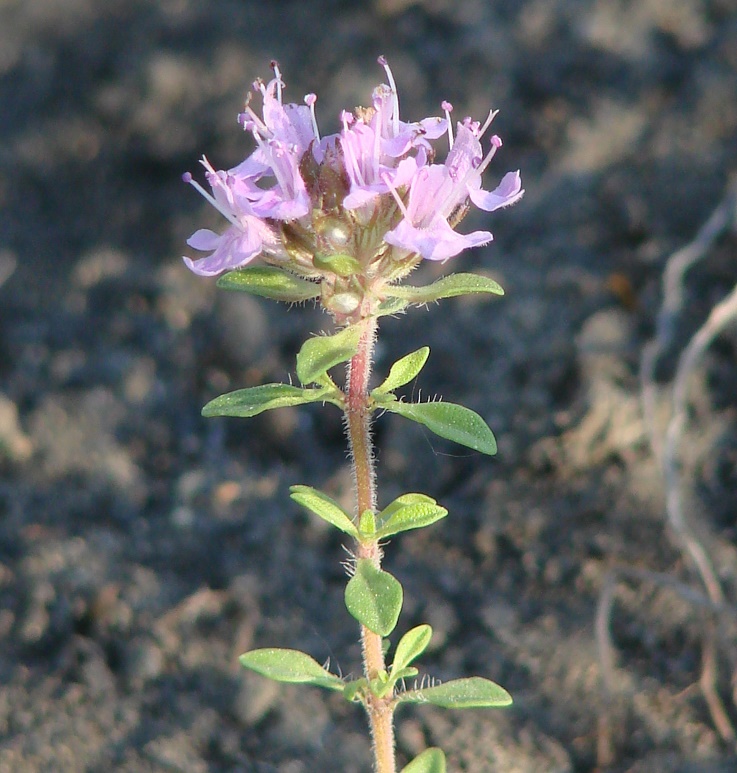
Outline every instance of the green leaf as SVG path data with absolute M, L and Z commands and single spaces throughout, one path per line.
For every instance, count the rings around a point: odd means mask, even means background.
M 498 283 L 488 277 L 469 273 L 459 273 L 446 276 L 427 286 L 418 287 L 404 285 L 388 286 L 384 293 L 389 297 L 399 298 L 413 304 L 424 304 L 446 298 L 468 294 L 487 293 L 503 295 L 504 291 Z
M 366 678 L 360 678 L 346 683 L 343 689 L 343 696 L 350 702 L 361 702 L 363 699 L 363 695 L 368 685 Z
M 404 767 L 400 773 L 446 773 L 446 758 L 442 750 L 436 747 L 431 747 L 426 750 Z
M 430 625 L 424 624 L 412 629 L 405 634 L 399 642 L 396 649 L 392 666 L 392 675 L 405 668 L 425 651 L 432 637 L 432 629 Z
M 244 667 L 275 681 L 290 683 L 303 683 L 343 692 L 345 685 L 343 680 L 326 670 L 316 661 L 304 652 L 288 649 L 266 648 L 250 651 L 240 656 L 239 661 Z
M 320 293 L 319 285 L 272 266 L 255 266 L 244 268 L 229 272 L 218 278 L 217 287 L 228 290 L 240 291 L 263 297 L 286 302 L 298 302 L 319 297 Z
M 375 394 L 384 394 L 404 385 L 408 383 L 418 375 L 426 362 L 430 351 L 429 347 L 425 346 L 401 358 L 392 365 L 388 376 L 384 382 L 378 387 L 372 391 L 372 397 Z
M 488 455 L 494 455 L 497 450 L 496 441 L 491 430 L 481 417 L 473 411 L 460 405 L 439 401 L 440 402 L 414 403 L 395 402 L 382 404 L 382 408 L 401 415 L 425 426 L 435 434 Z
M 264 411 L 283 407 L 294 406 L 319 401 L 331 402 L 340 405 L 339 398 L 334 394 L 334 390 L 325 388 L 317 389 L 305 389 L 281 383 L 272 383 L 255 387 L 237 390 L 217 397 L 206 404 L 202 410 L 202 415 L 206 417 L 222 416 L 241 417 L 246 418 L 256 416 Z
M 454 709 L 500 707 L 512 704 L 512 698 L 506 690 L 492 681 L 479 677 L 473 677 L 449 681 L 440 685 L 423 689 L 409 691 L 398 696 L 398 700 L 402 702 L 419 703 L 428 703 L 445 708 L 456 708 Z
M 358 528 L 361 535 L 367 537 L 374 538 L 376 534 L 376 525 L 374 513 L 370 510 L 365 510 L 361 515 L 359 519 L 359 524 Z
M 315 268 L 332 272 L 342 277 L 346 277 L 359 272 L 361 267 L 359 261 L 347 254 L 316 254 L 313 258 L 313 263 Z
M 347 512 L 336 502 L 327 495 L 308 486 L 300 485 L 290 487 L 291 498 L 298 503 L 340 530 L 358 539 L 358 531 Z
M 423 527 L 434 523 L 447 515 L 449 511 L 437 504 L 435 500 L 425 494 L 402 494 L 383 510 L 378 516 L 379 526 L 377 530 L 377 538 L 384 538 L 400 532 Z
M 358 559 L 356 573 L 347 584 L 345 592 L 345 604 L 351 615 L 370 630 L 379 635 L 387 637 L 395 627 L 401 610 L 403 599 L 402 585 L 390 574 L 375 567 L 369 559 Z
M 331 336 L 318 336 L 307 340 L 301 348 L 297 356 L 297 375 L 302 384 L 308 384 L 316 382 L 333 366 L 351 359 L 357 351 L 360 333 L 359 327 L 349 326 Z
M 409 302 L 400 298 L 390 297 L 380 303 L 376 311 L 376 316 L 381 316 L 394 315 L 403 312 L 409 304 Z

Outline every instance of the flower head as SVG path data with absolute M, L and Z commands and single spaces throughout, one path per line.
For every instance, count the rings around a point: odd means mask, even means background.
M 389 82 L 375 87 L 370 107 L 342 113 L 340 132 L 321 138 L 315 117 L 315 95 L 307 95 L 302 105 L 282 102 L 283 84 L 278 66 L 273 63 L 274 77 L 267 85 L 257 80 L 252 89 L 262 100 L 261 115 L 252 107 L 253 93 L 249 95 L 238 121 L 253 138 L 256 147 L 244 161 L 228 171 L 217 171 L 203 158 L 210 194 L 188 174 L 184 177 L 228 219 L 229 227 L 220 235 L 205 229 L 198 230 L 187 242 L 196 250 L 210 254 L 195 260 L 184 258 L 194 272 L 209 276 L 244 266 L 257 258 L 320 283 L 322 304 L 339 317 L 371 315 L 384 285 L 406 276 L 421 259 L 445 261 L 468 247 L 483 245 L 493 238 L 487 230 L 460 235 L 455 229 L 472 204 L 488 212 L 515 203 L 523 194 L 519 172 L 508 173 L 493 191 L 483 189 L 481 177 L 502 142 L 492 135 L 488 152 L 484 156 L 481 142 L 495 114 L 491 112 L 483 126 L 469 118 L 457 124 L 454 138 L 450 104 L 443 102 L 445 117 L 430 117 L 414 123 L 400 120 L 397 86 L 385 58 L 379 57 Z M 436 163 L 433 142 L 447 133 L 450 148 L 444 163 Z M 355 307 L 346 311 L 346 297 L 356 298 Z M 340 310 L 330 302 L 340 296 Z

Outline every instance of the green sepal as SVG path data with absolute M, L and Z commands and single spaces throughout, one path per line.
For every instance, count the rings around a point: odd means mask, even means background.
M 382 301 L 378 306 L 375 315 L 377 317 L 394 315 L 403 312 L 409 304 L 409 302 L 398 297 L 389 297 Z
M 349 682 L 343 687 L 343 697 L 350 702 L 363 702 L 363 696 L 368 686 L 367 680 L 364 678 L 360 678 Z
M 435 746 L 427 749 L 418 756 L 402 769 L 400 773 L 446 773 L 446 758 L 444 752 Z
M 391 667 L 392 677 L 396 679 L 403 678 L 407 678 L 406 674 L 399 674 L 400 671 L 406 670 L 410 663 L 422 654 L 426 649 L 430 642 L 432 635 L 432 629 L 430 625 L 424 624 L 411 629 L 400 640 L 396 648 L 393 662 Z
M 436 501 L 427 495 L 415 493 L 401 495 L 377 515 L 378 522 L 377 526 L 376 537 L 380 539 L 405 531 L 430 525 L 448 515 L 448 510 L 438 505 Z
M 342 679 L 328 671 L 310 656 L 304 652 L 288 649 L 266 648 L 250 651 L 240 656 L 239 661 L 242 666 L 270 679 L 281 682 L 292 683 L 302 683 L 342 692 L 346 686 Z
M 461 405 L 440 401 L 435 402 L 419 403 L 392 402 L 382 403 L 381 407 L 386 410 L 398 414 L 423 425 L 438 436 L 448 439 L 482 453 L 493 455 L 497 453 L 497 445 L 493 433 L 479 414 Z
M 320 288 L 318 284 L 298 277 L 291 273 L 275 267 L 262 265 L 238 269 L 227 273 L 219 277 L 216 283 L 217 287 L 228 290 L 240 291 L 279 301 L 294 303 L 316 298 L 320 295 Z
M 369 682 L 369 689 L 376 697 L 383 698 L 393 689 L 393 681 L 390 681 L 388 672 L 386 670 L 379 672 L 377 676 Z
M 361 268 L 359 261 L 347 254 L 316 254 L 313 258 L 313 263 L 316 269 L 325 271 L 329 271 L 341 277 L 347 277 L 358 273 Z
M 348 326 L 332 336 L 318 336 L 308 339 L 302 346 L 297 356 L 297 375 L 301 383 L 305 385 L 318 382 L 323 378 L 329 369 L 338 364 L 350 360 L 356 353 L 359 341 L 360 331 L 357 326 Z
M 401 358 L 392 365 L 388 376 L 384 382 L 372 391 L 371 396 L 381 395 L 389 392 L 408 383 L 417 376 L 424 366 L 428 358 L 430 350 L 429 347 L 425 346 Z
M 387 297 L 400 299 L 409 304 L 421 305 L 447 298 L 468 294 L 487 293 L 503 295 L 504 291 L 498 283 L 487 277 L 470 273 L 461 273 L 448 275 L 427 286 L 390 285 L 383 291 Z
M 409 679 L 413 678 L 417 676 L 419 672 L 416 667 L 405 667 L 407 668 L 399 669 L 395 673 L 393 669 L 391 679 L 393 685 L 400 680 L 405 679 Z
M 290 495 L 293 500 L 340 530 L 356 539 L 360 538 L 358 532 L 349 514 L 334 500 L 327 495 L 311 487 L 302 485 L 295 485 L 290 487 Z
M 359 622 L 378 635 L 387 636 L 394 630 L 400 613 L 403 601 L 403 592 L 401 584 L 389 573 L 376 568 L 370 559 L 359 559 L 356 566 L 356 572 L 347 584 L 345 592 L 345 604 L 350 614 Z
M 376 521 L 374 513 L 370 510 L 366 510 L 360 515 L 358 530 L 360 533 L 361 537 L 374 538 L 376 534 Z
M 327 387 L 316 389 L 306 389 L 280 383 L 272 383 L 238 390 L 221 395 L 208 402 L 202 409 L 202 415 L 206 417 L 222 416 L 247 418 L 255 416 L 267 410 L 316 402 L 330 402 L 342 407 L 342 400 L 339 390 Z
M 408 691 L 397 696 L 398 702 L 421 703 L 429 703 L 440 707 L 457 709 L 472 708 L 485 708 L 509 706 L 512 702 L 512 698 L 506 690 L 492 681 L 479 677 L 471 677 L 451 681 L 432 687 Z

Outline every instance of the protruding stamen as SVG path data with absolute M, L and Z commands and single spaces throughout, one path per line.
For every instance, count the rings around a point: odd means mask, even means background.
M 242 230 L 242 226 L 234 215 L 226 209 L 192 177 L 191 173 L 187 172 L 182 177 L 183 181 L 191 185 L 215 208 L 234 225 Z
M 283 82 L 281 76 L 280 69 L 277 60 L 272 60 L 271 65 L 275 75 L 277 92 L 277 99 L 280 104 L 282 104 L 282 90 Z
M 409 217 L 407 209 L 404 203 L 399 195 L 390 178 L 388 173 L 382 173 L 381 178 L 388 188 L 390 193 L 391 193 L 404 217 L 410 222 L 412 221 Z
M 453 149 L 454 142 L 454 138 L 451 118 L 450 113 L 452 112 L 453 108 L 452 104 L 447 101 L 443 101 L 441 104 L 441 107 L 445 112 L 448 130 L 449 146 L 449 150 Z
M 483 136 L 491 123 L 499 111 L 490 110 L 489 114 L 486 120 L 483 125 L 480 129 L 478 135 L 479 137 Z
M 383 55 L 378 58 L 378 62 L 384 69 L 388 79 L 392 97 L 392 103 L 393 107 L 392 114 L 392 131 L 395 138 L 399 133 L 399 104 L 397 87 L 391 70 L 385 57 Z
M 318 143 L 320 142 L 320 135 L 316 119 L 315 108 L 315 104 L 317 100 L 317 96 L 313 93 L 308 93 L 304 98 L 305 103 L 310 109 L 313 130 Z
M 497 151 L 502 145 L 502 139 L 497 135 L 493 135 L 491 138 L 491 148 L 478 167 L 476 171 L 480 174 L 485 170 Z

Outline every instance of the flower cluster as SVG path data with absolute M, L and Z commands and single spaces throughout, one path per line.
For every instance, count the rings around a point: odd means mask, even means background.
M 241 164 L 227 171 L 216 171 L 205 157 L 202 161 L 212 193 L 208 192 L 187 173 L 184 177 L 227 218 L 231 225 L 221 234 L 205 229 L 197 230 L 187 242 L 194 249 L 211 254 L 197 259 L 183 258 L 190 269 L 199 275 L 210 276 L 245 266 L 257 258 L 321 284 L 323 306 L 336 313 L 351 314 L 361 305 L 361 316 L 371 312 L 364 299 L 380 297 L 381 287 L 408 274 L 422 258 L 443 262 L 467 248 L 488 243 L 493 235 L 485 230 L 461 235 L 455 229 L 472 204 L 488 212 L 515 203 L 523 194 L 519 172 L 508 172 L 494 191 L 483 190 L 480 178 L 502 141 L 492 135 L 488 152 L 484 156 L 481 141 L 496 114 L 492 111 L 483 125 L 467 117 L 453 129 L 448 102 L 442 105 L 446 117 L 431 117 L 411 124 L 400 120 L 396 85 L 385 58 L 379 58 L 389 82 L 374 89 L 371 107 L 341 113 L 341 132 L 321 138 L 315 117 L 315 94 L 306 95 L 303 105 L 282 103 L 283 84 L 278 67 L 273 63 L 275 76 L 267 85 L 258 80 L 253 86 L 264 102 L 261 117 L 251 106 L 251 93 L 238 122 L 253 136 L 257 147 Z M 450 148 L 444 163 L 436 163 L 432 141 L 447 135 Z

